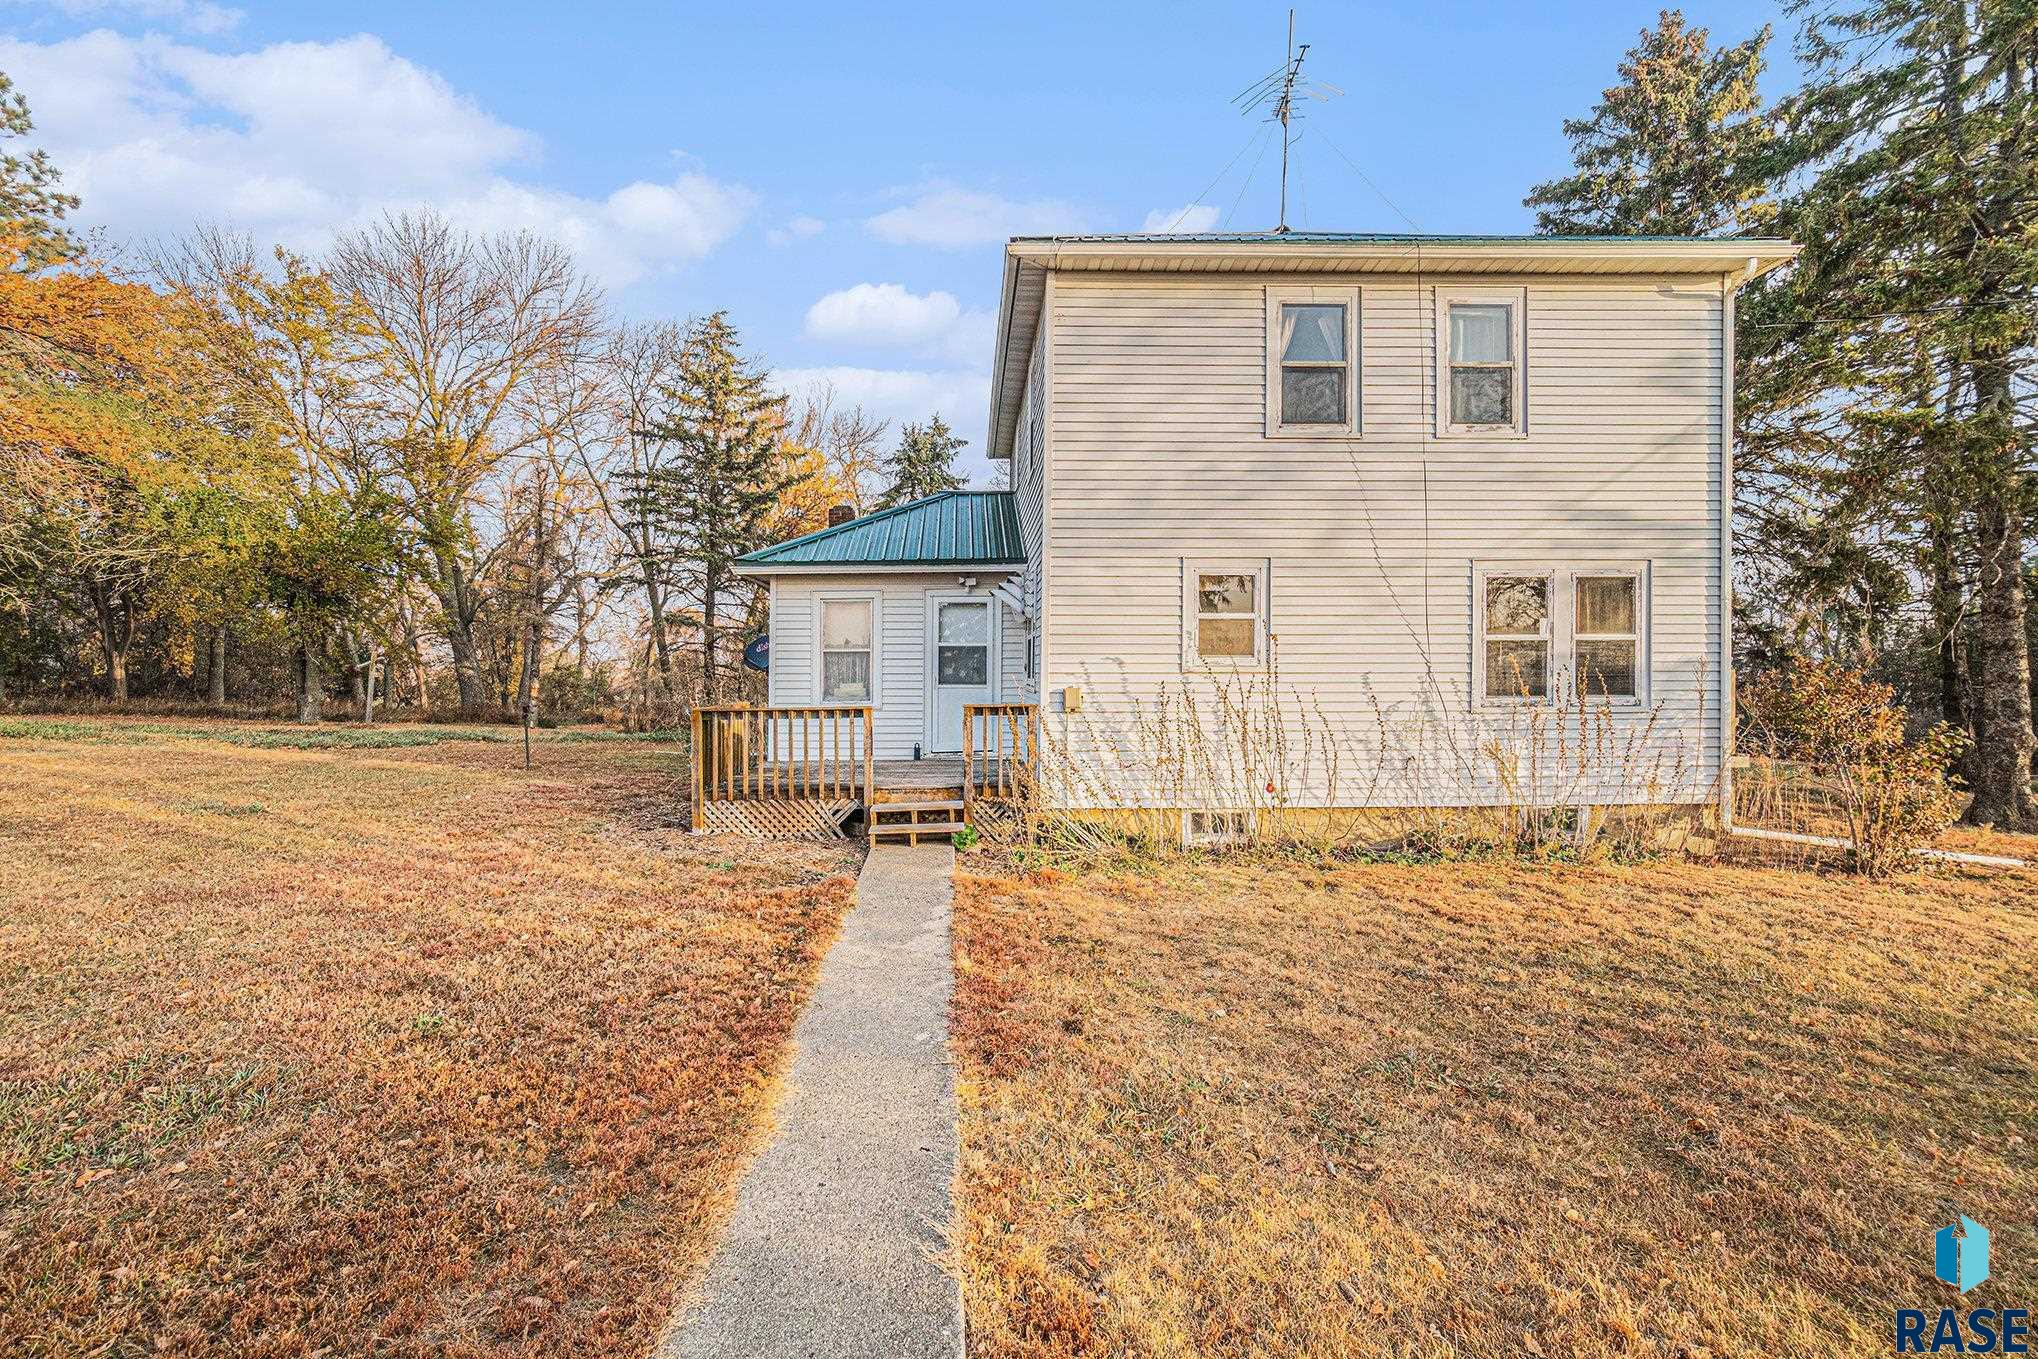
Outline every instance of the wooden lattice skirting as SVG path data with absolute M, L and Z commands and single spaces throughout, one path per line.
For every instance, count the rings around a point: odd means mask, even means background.
M 831 800 L 807 799 L 747 799 L 739 800 L 704 800 L 702 808 L 707 831 L 768 838 L 777 837 L 832 839 L 843 837 L 842 827 L 857 805 L 855 799 Z

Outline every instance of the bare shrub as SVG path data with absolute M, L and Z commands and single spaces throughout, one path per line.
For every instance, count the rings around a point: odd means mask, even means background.
M 1856 870 L 1876 878 L 1913 866 L 1922 850 L 1955 819 L 1961 803 L 1947 773 L 1967 744 L 1967 736 L 1942 723 L 1914 742 L 1905 740 L 1905 713 L 1894 703 L 1894 689 L 1834 663 L 1800 659 L 1746 687 L 1742 699 L 1748 745 L 1763 758 L 1796 767 L 1770 770 L 1762 783 L 1772 813 L 1787 819 L 1825 809 L 1843 822 Z
M 1023 816 L 1005 819 L 989 838 L 1005 841 L 1019 835 L 1082 858 L 1113 858 L 1181 848 L 1183 815 L 1196 810 L 1245 812 L 1243 828 L 1218 849 L 1299 848 L 1336 856 L 1577 858 L 1642 856 L 1665 841 L 1666 802 L 1708 800 L 1694 785 L 1697 764 L 1680 735 L 1666 733 L 1660 707 L 1629 712 L 1568 686 L 1555 703 L 1526 703 L 1484 713 L 1432 683 L 1421 700 L 1392 708 L 1374 698 L 1369 722 L 1356 724 L 1330 716 L 1312 694 L 1281 684 L 1277 665 L 1267 672 L 1209 676 L 1129 700 L 1104 717 L 1086 710 L 1043 728 L 1039 768 Z

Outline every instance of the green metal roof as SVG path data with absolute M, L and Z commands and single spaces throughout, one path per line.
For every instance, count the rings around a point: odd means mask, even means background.
M 796 567 L 923 566 L 932 567 L 1018 565 L 1025 559 L 1012 492 L 952 491 L 908 503 L 800 536 L 738 558 L 740 565 Z

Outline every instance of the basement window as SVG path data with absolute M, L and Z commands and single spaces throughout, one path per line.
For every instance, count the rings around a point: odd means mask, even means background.
M 1254 827 L 1254 814 L 1248 810 L 1191 810 L 1183 814 L 1183 840 L 1185 845 L 1217 847 L 1244 844 L 1251 839 Z

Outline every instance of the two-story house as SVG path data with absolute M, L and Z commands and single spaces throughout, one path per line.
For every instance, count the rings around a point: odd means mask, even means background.
M 1005 250 L 987 450 L 1010 464 L 1009 491 L 953 493 L 832 527 L 751 555 L 741 568 L 771 587 L 769 696 L 774 705 L 870 705 L 877 760 L 919 760 L 960 749 L 964 704 L 1038 702 L 1038 722 L 1070 771 L 1056 794 L 1067 801 L 1194 807 L 1456 805 L 1519 798 L 1508 764 L 1533 741 L 1547 758 L 1621 760 L 1594 800 L 1696 802 L 1723 795 L 1731 729 L 1732 383 L 1735 290 L 1793 257 L 1795 246 L 1775 240 L 1286 234 L 1018 237 Z M 1264 747 L 1184 778 L 1181 728 Z

